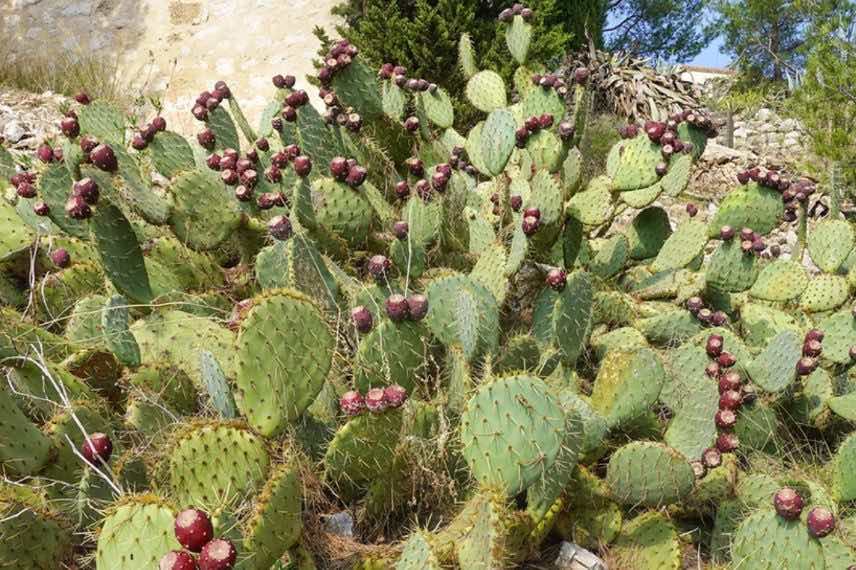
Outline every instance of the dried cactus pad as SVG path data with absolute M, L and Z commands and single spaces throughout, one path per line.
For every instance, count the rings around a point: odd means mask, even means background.
M 155 568 L 163 555 L 172 550 L 181 549 L 174 535 L 174 511 L 159 498 L 152 496 L 143 496 L 129 499 L 115 507 L 106 517 L 102 525 L 98 539 L 96 562 L 97 570 L 150 570 Z
M 675 503 L 685 497 L 692 491 L 695 479 L 692 467 L 682 455 L 665 445 L 653 442 L 637 442 L 628 444 L 618 449 L 611 457 L 607 471 L 607 481 L 614 499 L 625 505 L 638 505 L 657 506 Z
M 566 427 L 565 416 L 558 402 L 549 392 L 546 384 L 536 377 L 522 376 L 510 376 L 482 385 L 466 405 L 461 421 L 461 437 L 464 447 L 464 456 L 474 476 L 481 484 L 500 488 L 511 496 L 523 491 L 545 475 L 555 461 L 564 440 Z
M 323 385 L 331 366 L 334 340 L 319 310 L 306 296 L 291 290 L 278 290 L 256 300 L 251 310 L 242 323 L 238 340 L 236 393 L 236 403 L 251 425 L 264 436 L 281 432 L 287 424 L 296 420 L 314 400 Z

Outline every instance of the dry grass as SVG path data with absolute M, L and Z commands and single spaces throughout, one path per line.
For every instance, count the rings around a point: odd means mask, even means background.
M 0 61 L 5 62 L 0 67 L 0 87 L 13 88 L 38 93 L 49 91 L 69 96 L 85 91 L 92 97 L 115 105 L 126 110 L 134 103 L 134 96 L 130 88 L 118 78 L 118 57 L 111 58 L 95 57 L 90 53 L 74 53 L 48 54 L 40 52 L 31 57 L 13 56 L 0 43 Z

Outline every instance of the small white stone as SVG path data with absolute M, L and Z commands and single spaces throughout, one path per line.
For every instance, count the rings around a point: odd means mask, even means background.
M 9 121 L 3 129 L 3 137 L 11 143 L 16 143 L 23 139 L 26 134 L 25 128 L 16 120 Z

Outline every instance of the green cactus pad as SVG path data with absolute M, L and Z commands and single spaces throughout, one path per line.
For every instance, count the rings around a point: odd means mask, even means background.
M 797 297 L 805 290 L 809 280 L 804 268 L 796 262 L 787 260 L 775 260 L 761 270 L 755 282 L 750 290 L 750 294 L 756 298 L 768 301 L 779 302 L 788 301 Z
M 3 386 L 0 390 L 0 445 L 0 465 L 16 473 L 23 475 L 34 474 L 45 466 L 51 458 L 51 442 L 24 414 L 15 402 L 7 387 Z
M 359 392 L 366 393 L 371 387 L 383 387 L 397 383 L 411 393 L 416 387 L 425 364 L 427 331 L 421 325 L 414 323 L 395 323 L 389 320 L 384 320 L 376 325 L 368 335 L 362 339 L 354 361 L 354 382 Z
M 126 499 L 112 508 L 103 521 L 99 532 L 96 556 L 96 566 L 98 570 L 152 570 L 167 552 L 181 548 L 174 536 L 174 510 L 157 497 L 151 496 L 139 496 Z
M 120 295 L 114 295 L 107 302 L 102 311 L 102 326 L 106 344 L 120 362 L 126 366 L 133 367 L 139 366 L 141 361 L 139 348 L 133 335 L 129 329 L 128 301 Z
M 171 493 L 181 505 L 199 505 L 212 510 L 216 507 L 238 504 L 242 499 L 256 492 L 268 478 L 271 459 L 263 439 L 239 423 L 207 422 L 190 425 L 174 437 L 174 442 L 160 469 L 167 474 Z
M 619 191 L 637 190 L 651 186 L 659 180 L 656 171 L 657 164 L 663 160 L 659 145 L 651 142 L 646 134 L 640 133 L 634 139 L 619 141 L 610 153 L 617 153 L 617 159 L 612 170 L 609 174 L 612 179 L 615 189 Z
M 584 349 L 586 339 L 590 332 L 593 307 L 593 287 L 590 275 L 582 271 L 578 271 L 568 276 L 565 288 L 559 293 L 546 287 L 537 299 L 533 315 L 533 332 L 539 342 L 549 345 L 554 343 L 559 347 L 566 362 L 572 363 L 576 361 Z
M 695 335 L 704 328 L 702 324 L 688 311 L 681 309 L 676 309 L 661 313 L 655 316 L 638 319 L 634 325 L 645 337 L 650 342 L 657 345 L 671 345 L 678 344 Z
M 349 65 L 337 71 L 333 76 L 332 87 L 338 99 L 342 102 L 344 107 L 353 107 L 367 119 L 373 119 L 379 116 L 383 111 L 382 99 L 378 88 L 375 73 L 359 60 L 355 60 Z
M 447 92 L 443 88 L 439 88 L 434 92 L 424 92 L 419 95 L 426 116 L 435 126 L 441 129 L 447 129 L 452 127 L 454 122 L 454 111 L 451 100 Z
M 813 262 L 824 272 L 833 273 L 841 266 L 852 250 L 854 245 L 854 234 L 850 223 L 843 220 L 824 220 L 817 224 L 808 235 L 808 250 Z
M 606 479 L 614 498 L 624 505 L 645 505 L 654 507 L 678 502 L 692 491 L 695 478 L 692 467 L 684 457 L 669 447 L 659 443 L 637 441 L 624 445 L 613 454 L 609 462 Z
M 539 364 L 541 357 L 540 349 L 535 339 L 529 335 L 519 335 L 511 338 L 505 343 L 493 365 L 493 370 L 498 374 L 502 374 L 517 371 L 530 371 L 535 369 Z
M 560 514 L 557 524 L 557 529 L 562 538 L 572 541 L 586 548 L 593 549 L 612 542 L 618 536 L 622 523 L 621 509 L 610 497 L 606 484 L 583 467 L 578 467 L 573 471 L 572 493 L 568 493 L 568 508 Z
M 476 570 L 490 570 L 504 567 L 510 554 L 511 530 L 510 510 L 504 503 L 503 498 L 483 492 L 467 505 L 461 515 L 466 514 L 469 519 L 468 527 L 464 533 L 456 542 L 457 558 L 461 568 Z
M 718 237 L 721 228 L 727 225 L 737 230 L 746 227 L 761 234 L 767 234 L 778 225 L 784 212 L 784 208 L 780 192 L 760 186 L 756 182 L 751 182 L 747 185 L 731 191 L 721 202 L 719 208 L 708 226 L 708 237 Z
M 796 364 L 801 356 L 802 342 L 800 336 L 795 331 L 783 331 L 777 335 L 757 357 L 745 367 L 754 382 L 762 389 L 769 392 L 780 392 L 788 388 L 795 379 L 796 375 Z
M 311 104 L 301 106 L 298 112 L 297 123 L 299 138 L 298 143 L 303 153 L 309 155 L 317 169 L 326 166 L 334 157 L 346 155 L 343 146 L 328 127 L 323 118 Z
M 662 185 L 658 182 L 648 187 L 636 190 L 626 191 L 620 193 L 619 197 L 624 203 L 633 208 L 640 209 L 645 208 L 657 200 L 663 190 Z
M 552 173 L 558 172 L 561 167 L 564 156 L 563 148 L 561 140 L 552 132 L 548 130 L 541 130 L 529 137 L 527 144 L 526 149 L 531 156 L 534 165 L 536 169 L 544 169 Z
M 607 221 L 612 214 L 613 208 L 609 180 L 603 177 L 598 177 L 591 181 L 584 192 L 575 194 L 568 202 L 567 207 L 569 214 L 587 226 L 597 226 Z
M 162 225 L 168 220 L 170 213 L 170 205 L 159 193 L 152 190 L 149 185 L 144 181 L 139 162 L 122 147 L 115 147 L 113 150 L 118 163 L 118 176 L 113 176 L 112 181 L 119 196 L 137 214 L 149 223 L 156 225 Z M 92 168 L 80 170 L 95 179 L 96 179 L 104 192 L 109 192 L 110 184 L 101 182 L 96 176 L 91 176 Z
M 400 121 L 404 115 L 405 107 L 407 103 L 407 97 L 404 91 L 390 80 L 382 82 L 381 91 L 382 105 L 384 113 L 389 117 L 395 121 Z
M 758 275 L 758 266 L 756 262 L 757 256 L 752 253 L 743 252 L 737 240 L 722 242 L 710 258 L 705 274 L 705 278 L 707 285 L 720 291 L 735 292 L 745 291 L 753 285 Z
M 252 554 L 247 561 L 248 569 L 267 570 L 290 548 L 295 545 L 302 531 L 301 504 L 302 486 L 296 461 L 290 461 L 273 469 L 270 477 L 256 499 L 253 511 L 245 525 L 243 547 Z
M 603 242 L 596 254 L 589 263 L 589 268 L 592 273 L 602 279 L 608 279 L 616 275 L 623 269 L 628 257 L 629 244 L 627 238 L 622 234 L 616 234 Z
M 668 375 L 660 395 L 660 400 L 670 408 L 674 415 L 666 431 L 664 441 L 687 458 L 700 458 L 704 450 L 712 446 L 716 437 L 716 427 L 712 419 L 717 411 L 719 396 L 716 383 L 705 375 L 704 370 L 709 360 L 703 348 L 687 344 L 669 352 L 667 363 Z
M 546 114 L 551 114 L 557 122 L 564 115 L 565 109 L 564 103 L 554 90 L 545 88 L 539 86 L 532 89 L 524 98 L 522 104 L 522 112 L 524 117 L 539 116 Z M 531 73 L 526 79 L 527 84 L 531 85 Z
M 271 435 L 279 432 L 301 415 L 317 396 L 330 370 L 333 352 L 334 340 L 320 312 L 308 298 L 294 291 L 281 290 L 268 296 L 257 299 L 242 323 L 237 346 L 236 403 L 251 425 L 263 435 Z
M 744 520 L 737 529 L 733 541 L 731 553 L 732 562 L 735 566 L 749 570 L 775 570 L 786 568 L 793 570 L 820 570 L 824 568 L 823 554 L 820 542 L 812 538 L 801 521 L 797 520 L 789 521 L 779 516 L 773 510 L 762 510 L 751 515 Z
M 658 207 L 650 207 L 638 213 L 625 232 L 629 243 L 629 255 L 631 259 L 641 260 L 656 256 L 672 232 L 666 211 Z
M 89 104 L 78 109 L 77 114 L 81 134 L 94 136 L 100 142 L 120 146 L 124 144 L 125 122 L 122 113 L 112 106 L 101 101 L 94 101 Z
M 800 327 L 792 315 L 781 310 L 756 303 L 746 303 L 740 307 L 740 324 L 743 337 L 748 345 L 758 347 L 763 347 L 780 332 L 787 330 L 799 332 Z
M 739 440 L 741 448 L 745 451 L 756 450 L 763 451 L 768 449 L 776 440 L 777 434 L 781 428 L 776 412 L 767 405 L 756 403 L 753 407 L 741 409 L 734 431 Z
M 478 171 L 483 173 L 488 172 L 488 168 L 481 153 L 482 145 L 482 132 L 485 123 L 483 121 L 476 124 L 469 132 L 465 144 L 465 148 L 469 159 L 472 164 Z
M 250 125 L 238 102 L 237 98 L 232 94 L 228 101 L 229 110 L 235 122 L 246 140 L 251 144 L 258 139 L 260 135 L 256 134 Z
M 215 146 L 217 150 L 222 150 L 227 148 L 231 148 L 240 151 L 240 143 L 238 131 L 232 118 L 228 111 L 223 106 L 219 106 L 215 109 L 208 112 L 208 116 L 206 122 L 207 127 L 214 133 L 216 141 Z
M 262 249 L 256 257 L 255 272 L 260 286 L 265 289 L 290 288 L 297 290 L 311 297 L 324 307 L 334 308 L 339 296 L 338 286 L 333 276 L 327 267 L 321 255 L 310 238 L 299 232 L 287 241 L 277 241 L 273 244 Z
M 103 276 L 96 265 L 91 263 L 77 263 L 55 274 L 46 275 L 37 286 L 39 293 L 36 306 L 40 319 L 44 321 L 51 321 L 61 318 L 69 312 L 76 300 L 86 295 L 103 291 Z
M 693 161 L 692 155 L 682 154 L 677 156 L 673 156 L 669 162 L 667 174 L 659 181 L 666 195 L 672 197 L 677 197 L 685 190 L 689 183 Z
M 142 253 L 132 226 L 119 209 L 108 203 L 101 203 L 97 208 L 91 222 L 92 233 L 106 274 L 118 291 L 134 301 L 146 303 L 153 297 Z
M 425 287 L 425 295 L 430 299 L 441 299 L 445 302 L 432 302 L 425 322 L 432 333 L 438 340 L 447 346 L 460 345 L 469 361 L 487 352 L 492 352 L 498 343 L 498 309 L 496 301 L 490 291 L 467 276 L 454 275 L 433 280 Z
M 314 193 L 317 199 L 316 216 L 318 222 L 336 235 L 344 239 L 354 246 L 364 243 L 374 217 L 374 211 L 370 203 L 362 193 L 332 179 L 324 178 L 316 180 L 313 184 Z
M 567 157 L 563 163 L 562 170 L 563 185 L 566 197 L 575 192 L 580 183 L 582 170 L 582 153 L 575 147 L 568 151 Z
M 478 109 L 484 112 L 488 113 L 506 106 L 506 94 L 505 85 L 500 75 L 492 71 L 485 70 L 474 74 L 469 80 L 466 87 L 466 95 L 470 102 Z
M 10 152 L 0 145 L 0 180 L 6 181 L 7 180 L 16 173 L 15 161 Z
M 473 281 L 482 285 L 491 292 L 499 305 L 504 303 L 509 284 L 506 268 L 507 262 L 507 254 L 503 245 L 495 242 L 491 242 L 480 249 L 481 255 L 470 273 L 470 277 Z
M 398 409 L 376 414 L 367 413 L 351 419 L 337 431 L 329 445 L 324 457 L 325 479 L 334 484 L 347 497 L 354 497 L 359 489 L 366 487 L 376 479 L 390 471 L 396 458 L 395 451 L 399 441 L 402 424 L 402 410 Z
M 845 277 L 835 275 L 821 274 L 813 277 L 803 291 L 799 301 L 800 307 L 809 312 L 821 312 L 835 309 L 847 301 L 849 294 L 849 287 Z
M 611 428 L 627 424 L 645 413 L 656 401 L 666 377 L 665 371 L 659 358 L 653 350 L 643 349 L 633 352 L 616 352 L 608 353 L 600 364 L 592 395 L 592 405 L 595 411 L 604 417 Z
M 201 250 L 213 249 L 227 239 L 237 228 L 240 222 L 240 212 L 233 195 L 224 188 L 223 184 L 212 171 L 195 170 L 181 175 L 174 180 L 170 188 L 175 204 L 170 221 L 170 226 L 178 239 L 192 249 Z
M 0 199 L 0 262 L 1 262 L 28 248 L 34 239 L 34 234 L 30 228 L 23 222 L 13 206 L 8 203 L 3 199 Z
M 605 333 L 592 336 L 590 343 L 597 359 L 600 360 L 604 358 L 607 353 L 617 350 L 627 350 L 632 351 L 638 348 L 645 348 L 649 346 L 647 341 L 643 335 L 637 329 L 630 327 L 621 327 Z
M 404 544 L 401 554 L 394 567 L 395 570 L 442 570 L 442 566 L 433 550 L 427 534 L 420 532 L 413 532 Z
M 495 176 L 503 171 L 515 145 L 515 123 L 513 115 L 506 109 L 497 109 L 489 114 L 482 129 L 481 138 L 481 155 L 488 170 L 488 173 Z
M 19 570 L 53 570 L 64 567 L 72 551 L 72 536 L 67 523 L 52 513 L 44 511 L 36 506 L 15 501 L 0 494 L 0 558 L 0 567 Z
M 678 539 L 678 533 L 670 521 L 662 514 L 658 512 L 649 512 L 640 515 L 624 524 L 610 551 L 620 568 L 632 568 L 640 570 L 679 570 L 681 566 L 681 544 Z
M 664 243 L 650 269 L 656 272 L 667 271 L 671 269 L 680 269 L 691 263 L 703 250 L 707 242 L 707 228 L 701 221 L 690 220 L 680 224 Z
M 183 172 L 194 169 L 195 161 L 192 148 L 182 136 L 169 130 L 156 135 L 148 147 L 153 166 L 163 176 L 167 178 L 173 178 Z
M 822 358 L 838 364 L 845 364 L 850 363 L 849 348 L 856 344 L 856 319 L 852 315 L 850 309 L 833 314 L 821 321 L 819 327 L 825 334 Z
M 557 401 L 550 395 L 547 386 L 540 379 L 526 376 L 511 376 L 482 385 L 467 404 L 461 419 L 461 437 L 464 447 L 463 453 L 473 475 L 482 484 L 495 486 L 514 496 L 545 476 L 556 460 L 566 434 L 565 416 Z
M 853 476 L 856 471 L 856 434 L 850 434 L 839 446 L 834 459 L 834 475 L 838 498 L 842 501 L 851 501 L 856 499 L 856 477 Z
M 807 424 L 822 426 L 828 418 L 829 410 L 850 421 L 856 421 L 856 397 L 850 398 L 848 403 L 843 406 L 843 412 L 839 413 L 842 408 L 836 409 L 840 399 L 834 397 L 833 381 L 828 371 L 819 367 L 804 380 L 802 390 L 794 399 L 790 409 L 797 420 Z
M 40 198 L 49 206 L 49 217 L 58 227 L 71 236 L 83 239 L 89 239 L 89 232 L 88 223 L 84 220 L 76 220 L 69 217 L 65 211 L 65 204 L 71 193 L 73 181 L 68 170 L 61 164 L 52 163 L 45 168 L 38 180 L 38 189 Z
M 469 34 L 465 32 L 461 34 L 458 44 L 458 63 L 466 78 L 470 79 L 478 73 L 478 67 L 476 63 L 476 56 L 473 48 L 471 39 Z
M 508 49 L 514 59 L 521 65 L 525 64 L 533 31 L 533 27 L 524 20 L 522 16 L 516 15 L 511 22 L 506 28 L 505 38 Z

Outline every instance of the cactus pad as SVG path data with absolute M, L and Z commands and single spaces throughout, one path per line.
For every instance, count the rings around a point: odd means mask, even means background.
M 51 445 L 49 439 L 21 412 L 5 385 L 0 390 L 0 445 L 0 464 L 16 473 L 23 475 L 35 473 L 45 466 L 50 459 Z
M 127 499 L 112 509 L 105 518 L 98 537 L 96 563 L 98 570 L 149 570 L 154 567 L 165 553 L 181 548 L 174 536 L 174 511 L 159 498 L 152 496 L 140 496 Z
M 196 166 L 192 148 L 181 135 L 170 131 L 161 133 L 157 134 L 149 145 L 150 156 L 155 169 L 163 176 L 167 178 L 173 178 L 183 172 L 191 170 Z
M 506 94 L 505 85 L 500 75 L 492 71 L 486 70 L 477 73 L 470 78 L 466 87 L 466 95 L 470 102 L 478 109 L 484 112 L 488 113 L 506 106 Z
M 119 146 L 124 143 L 125 123 L 123 115 L 115 108 L 108 104 L 101 101 L 95 101 L 79 109 L 77 113 L 81 133 L 91 135 L 101 142 Z
M 820 542 L 810 536 L 800 520 L 789 521 L 777 515 L 774 511 L 765 509 L 752 514 L 743 521 L 738 528 L 733 539 L 731 554 L 733 564 L 747 570 L 777 570 L 781 568 L 796 570 L 818 570 L 824 568 L 822 547 Z
M 239 408 L 247 417 L 251 425 L 264 436 L 281 432 L 287 424 L 296 420 L 317 396 L 330 370 L 334 340 L 318 309 L 303 295 L 286 289 L 257 300 L 242 323 L 238 344 L 236 386 L 238 390 L 236 400 Z
M 354 363 L 354 381 L 358 390 L 363 393 L 374 387 L 382 387 L 397 383 L 411 393 L 416 387 L 425 364 L 427 331 L 420 325 L 408 322 L 396 323 L 389 320 L 384 320 L 362 339 Z
M 447 346 L 457 345 L 461 347 L 469 360 L 493 350 L 498 344 L 497 324 L 499 317 L 496 301 L 490 291 L 463 274 L 435 279 L 426 286 L 425 295 L 430 299 L 442 299 L 446 302 L 431 304 L 426 320 L 426 324 L 436 338 Z
M 612 179 L 616 190 L 621 191 L 636 190 L 649 187 L 658 181 L 656 170 L 657 164 L 662 161 L 660 146 L 649 140 L 648 136 L 640 132 L 635 138 L 621 141 L 616 144 L 617 149 L 610 150 L 611 155 L 617 154 L 617 159 L 614 163 L 614 167 L 609 174 Z
M 482 129 L 481 138 L 481 155 L 488 170 L 488 173 L 495 176 L 503 171 L 515 145 L 515 121 L 511 112 L 506 109 L 497 109 L 489 114 Z
M 428 92 L 424 92 L 420 95 L 420 99 L 427 118 L 437 127 L 443 129 L 451 128 L 454 121 L 454 111 L 451 100 L 447 92 L 443 88 L 438 88 L 434 93 Z
M 609 181 L 603 177 L 599 177 L 592 180 L 584 192 L 575 194 L 568 202 L 567 207 L 569 214 L 587 226 L 597 226 L 608 220 L 613 210 Z
M 640 515 L 624 524 L 621 531 L 610 551 L 621 568 L 632 568 L 640 570 L 679 570 L 681 566 L 681 545 L 678 539 L 678 533 L 672 524 L 663 514 L 656 512 L 649 512 Z
M 750 290 L 752 296 L 762 300 L 778 302 L 788 301 L 797 297 L 805 290 L 809 280 L 804 268 L 798 263 L 787 260 L 775 260 L 761 270 L 755 282 Z
M 852 434 L 840 444 L 835 456 L 834 470 L 835 481 L 839 499 L 843 501 L 851 501 L 856 499 L 856 477 L 853 476 L 856 471 L 856 435 Z
M 777 335 L 757 357 L 745 367 L 754 382 L 762 389 L 769 392 L 780 392 L 789 387 L 796 377 L 796 364 L 801 356 L 802 341 L 795 331 L 783 331 Z
M 266 570 L 290 548 L 298 541 L 302 530 L 301 509 L 302 488 L 296 461 L 291 461 L 273 469 L 269 479 L 256 499 L 254 507 L 245 528 L 243 545 L 252 555 L 248 561 L 249 567 L 261 570 Z
M 666 211 L 658 207 L 651 207 L 639 212 L 627 229 L 626 234 L 629 244 L 629 254 L 632 259 L 640 260 L 655 257 L 672 232 Z
M 808 250 L 813 262 L 822 270 L 828 273 L 833 273 L 839 268 L 848 256 L 853 248 L 854 242 L 854 234 L 850 224 L 842 220 L 825 220 L 817 224 L 808 235 Z
M 653 271 L 658 272 L 673 269 L 679 269 L 688 265 L 701 253 L 707 242 L 707 229 L 703 223 L 695 220 L 690 220 L 680 224 L 664 243 L 651 267 Z
M 52 513 L 44 512 L 32 505 L 20 503 L 13 499 L 0 495 L 0 568 L 24 570 L 52 570 L 63 567 L 72 551 L 72 537 L 65 522 Z
M 601 363 L 592 394 L 592 405 L 595 411 L 604 417 L 611 429 L 631 422 L 646 412 L 657 399 L 666 376 L 663 366 L 655 352 L 649 349 L 641 349 L 634 352 L 618 352 L 608 353 Z
M 734 228 L 742 228 L 747 227 L 761 234 L 767 234 L 778 225 L 784 210 L 781 194 L 777 191 L 759 186 L 756 182 L 751 182 L 745 186 L 732 191 L 723 199 L 708 228 L 708 236 L 713 237 L 719 236 L 720 227 L 728 225 Z
M 547 475 L 558 456 L 566 434 L 565 415 L 558 403 L 549 393 L 547 386 L 537 378 L 525 376 L 510 376 L 482 385 L 466 406 L 461 419 L 461 437 L 464 447 L 463 454 L 474 476 L 481 484 L 495 486 L 502 489 L 509 495 L 516 495 Z
M 758 274 L 758 266 L 755 255 L 743 252 L 737 240 L 722 242 L 710 258 L 705 274 L 706 284 L 720 291 L 739 292 L 750 288 L 754 283 Z
M 804 290 L 799 301 L 800 307 L 809 312 L 820 312 L 832 310 L 846 302 L 849 294 L 849 287 L 845 277 L 835 275 L 821 274 L 813 277 Z
M 428 535 L 420 532 L 414 532 L 404 544 L 404 547 L 399 558 L 394 566 L 395 570 L 442 570 L 442 566 L 433 550 L 429 541 Z
M 639 505 L 658 506 L 677 502 L 690 493 L 693 488 L 695 478 L 691 465 L 676 451 L 662 444 L 650 442 L 632 442 L 618 449 L 610 459 L 607 471 L 607 482 L 614 498 L 625 505 Z
M 237 228 L 240 221 L 240 213 L 233 197 L 229 195 L 214 172 L 195 170 L 181 175 L 173 181 L 170 188 L 175 204 L 170 221 L 170 226 L 178 239 L 191 248 L 199 250 L 213 249 L 227 239 L 232 232 Z
M 5 199 L 0 199 L 0 262 L 9 258 L 28 247 L 33 241 L 34 235 L 31 229 L 23 222 L 13 206 L 6 202 Z

